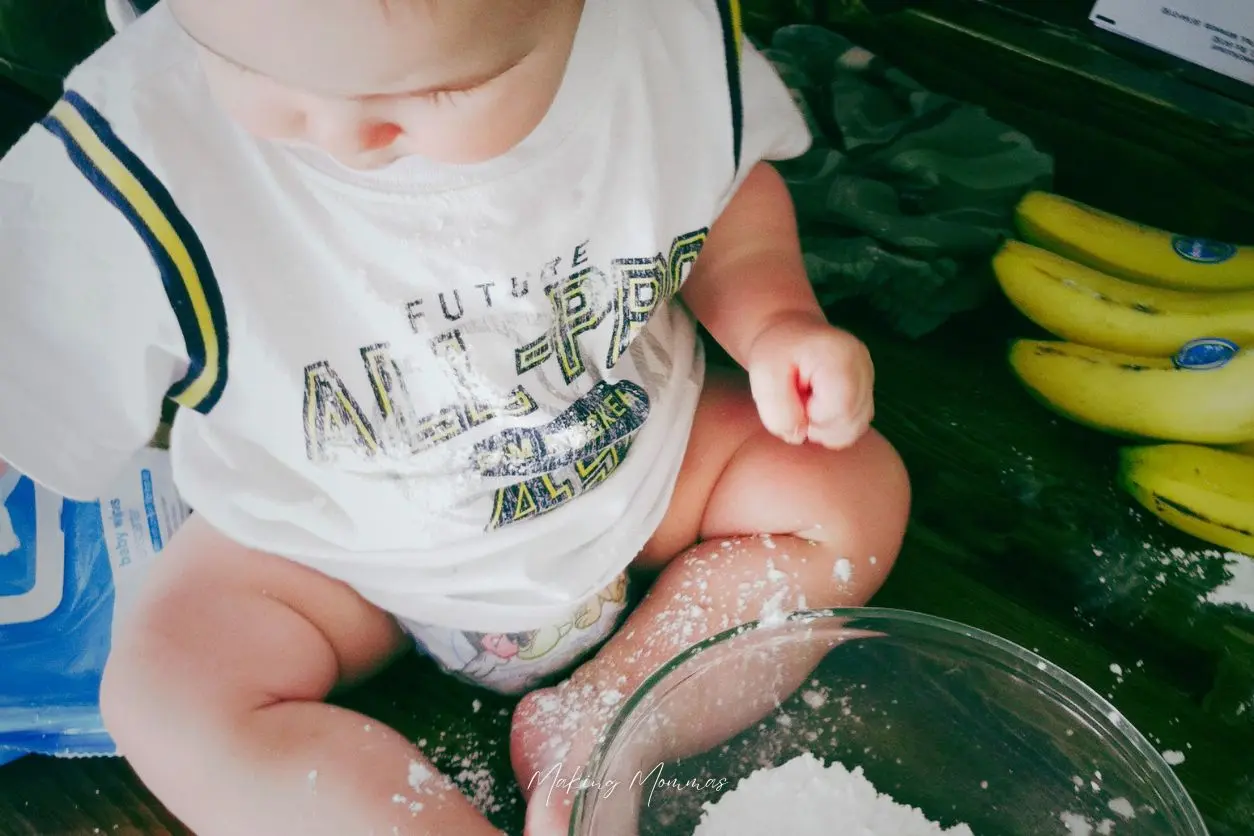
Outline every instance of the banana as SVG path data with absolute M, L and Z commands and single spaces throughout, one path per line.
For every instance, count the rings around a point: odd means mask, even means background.
M 1228 291 L 1254 289 L 1254 248 L 1183 236 L 1139 224 L 1057 195 L 1039 191 L 1026 194 L 1016 208 L 1016 222 L 1022 237 L 1031 243 L 1108 274 L 1154 286 L 1197 291 Z
M 1254 441 L 1249 441 L 1229 446 L 1227 449 L 1237 454 L 1254 457 Z
M 1241 351 L 1225 363 L 1209 369 L 1177 368 L 1171 359 L 1135 356 L 1060 341 L 1016 340 L 1010 349 L 1010 365 L 1025 386 L 1054 410 L 1075 421 L 1102 430 L 1137 437 L 1205 444 L 1228 445 L 1254 440 L 1254 351 Z
M 1029 319 L 1060 338 L 1085 345 L 1128 354 L 1148 356 L 1171 356 L 1190 340 L 1206 337 L 1226 338 L 1240 345 L 1254 344 L 1254 291 L 1223 293 L 1200 293 L 1146 286 L 1107 275 L 1056 254 L 1022 242 L 1008 240 L 993 259 L 994 272 L 1008 299 Z
M 1212 544 L 1254 556 L 1254 458 L 1185 443 L 1123 448 L 1120 452 L 1119 482 L 1141 505 L 1170 525 Z

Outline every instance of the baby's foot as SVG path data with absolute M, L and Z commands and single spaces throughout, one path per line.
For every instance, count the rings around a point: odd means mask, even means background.
M 588 775 L 586 766 L 598 740 L 625 696 L 611 688 L 599 688 L 572 678 L 556 687 L 532 692 L 521 701 L 514 713 L 511 734 L 511 758 L 516 777 L 528 802 L 525 831 L 526 836 L 567 836 L 575 798 Z

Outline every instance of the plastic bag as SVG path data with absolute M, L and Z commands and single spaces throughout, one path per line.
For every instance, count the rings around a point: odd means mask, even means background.
M 74 757 L 116 755 L 116 750 L 100 719 L 98 694 L 116 615 L 126 609 L 151 562 L 190 513 L 175 491 L 167 451 L 147 448 L 131 462 L 122 478 L 95 503 L 79 503 L 63 499 L 11 469 L 0 475 L 0 763 L 28 754 Z

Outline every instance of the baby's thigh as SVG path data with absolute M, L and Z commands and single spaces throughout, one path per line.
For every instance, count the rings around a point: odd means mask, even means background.
M 337 684 L 369 674 L 405 645 L 393 619 L 367 602 L 348 586 L 286 559 L 240 546 L 193 514 L 155 562 L 138 600 L 119 624 L 105 673 L 101 702 L 108 728 L 125 751 L 140 743 L 154 727 L 165 736 L 183 731 L 209 735 L 250 712 L 278 702 L 322 700 Z
M 764 431 L 749 388 L 748 377 L 742 370 L 711 365 L 707 371 L 705 385 L 699 401 L 683 462 L 667 514 L 636 561 L 636 567 L 647 570 L 659 569 L 699 539 L 710 498 L 733 458 L 754 435 Z

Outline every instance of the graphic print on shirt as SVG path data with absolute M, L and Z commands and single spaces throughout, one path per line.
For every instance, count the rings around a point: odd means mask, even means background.
M 538 282 L 510 278 L 507 300 L 526 306 L 518 315 L 505 314 L 492 295 L 493 283 L 472 286 L 484 294 L 478 312 L 458 290 L 438 294 L 439 314 L 426 298 L 409 302 L 402 313 L 415 336 L 431 335 L 416 355 L 382 342 L 359 349 L 372 398 L 356 398 L 328 360 L 306 366 L 303 422 L 309 461 L 342 464 L 346 455 L 356 460 L 406 463 L 494 422 L 509 424 L 440 460 L 440 473 L 470 474 L 491 486 L 491 507 L 485 530 L 499 529 L 553 511 L 608 480 L 625 461 L 651 410 L 650 396 L 671 369 L 650 358 L 660 351 L 645 331 L 650 319 L 676 296 L 706 241 L 708 228 L 676 236 L 667 249 L 651 256 L 616 258 L 603 268 L 589 262 L 587 243 L 576 246 L 565 270 L 560 257 L 547 263 Z M 514 346 L 510 357 L 484 356 L 484 344 L 505 338 Z M 636 380 L 611 374 L 630 351 Z M 482 370 L 512 368 L 511 389 Z M 431 331 L 436 317 L 441 315 L 449 330 Z M 432 410 L 431 400 L 442 395 L 447 402 Z M 532 294 L 543 293 L 543 305 L 538 305 Z M 410 387 L 422 385 L 420 397 Z

